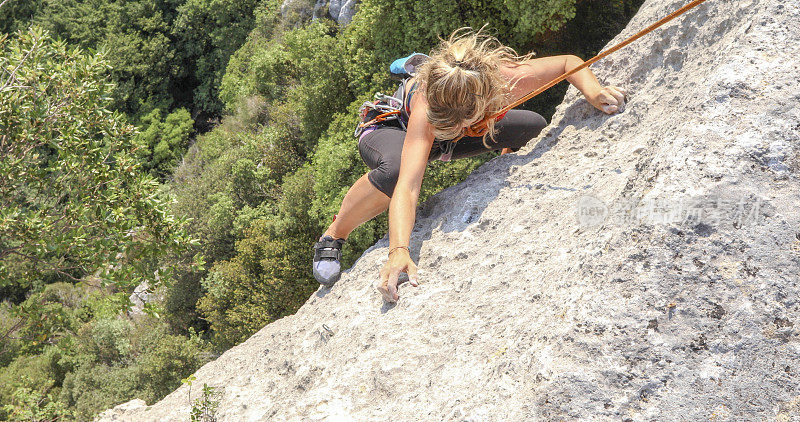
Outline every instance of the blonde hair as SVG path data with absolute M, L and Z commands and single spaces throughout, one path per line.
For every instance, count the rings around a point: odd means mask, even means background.
M 503 62 L 518 63 L 531 57 L 533 53 L 519 57 L 512 48 L 504 46 L 496 38 L 482 33 L 485 26 L 476 32 L 468 27 L 458 29 L 452 33 L 448 40 L 441 39 L 438 47 L 432 51 L 430 57 L 420 68 L 418 73 L 428 104 L 427 119 L 434 128 L 434 134 L 438 140 L 449 140 L 458 137 L 466 124 L 473 124 L 500 111 L 508 103 L 512 87 L 500 72 L 500 66 Z M 494 118 L 487 122 L 488 131 L 483 137 L 483 143 L 486 148 L 493 149 L 487 142 L 487 136 L 494 140 L 495 129 Z

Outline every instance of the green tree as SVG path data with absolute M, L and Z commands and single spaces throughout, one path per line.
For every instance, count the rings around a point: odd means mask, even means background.
M 170 30 L 178 0 L 136 0 L 132 1 L 82 0 L 61 0 L 57 2 L 47 2 L 37 11 L 34 22 L 70 44 L 85 48 L 102 49 L 107 51 L 106 59 L 111 67 L 110 76 L 115 85 L 112 95 L 114 99 L 113 108 L 131 115 L 143 114 L 154 108 L 170 109 L 176 103 L 190 102 L 190 97 L 185 97 L 178 80 L 186 73 L 186 67 L 179 64 L 175 46 L 172 41 Z
M 265 101 L 270 112 L 262 123 L 269 122 L 270 127 L 279 128 L 291 148 L 303 158 L 309 156 L 315 147 L 318 139 L 327 128 L 332 114 L 345 108 L 355 99 L 344 71 L 346 52 L 335 35 L 336 27 L 329 21 L 317 21 L 309 26 L 284 33 L 277 39 L 262 46 L 249 43 L 231 58 L 226 75 L 223 79 L 220 94 L 228 110 L 233 112 L 242 107 L 242 103 L 256 97 Z
M 292 313 L 306 301 L 315 281 L 308 276 L 308 268 L 296 264 L 307 260 L 308 247 L 306 239 L 313 235 L 314 226 L 307 211 L 311 205 L 313 177 L 309 167 L 304 167 L 286 179 L 282 187 L 283 193 L 278 203 L 276 215 L 252 221 L 241 240 L 236 243 L 236 255 L 233 259 L 217 262 L 203 281 L 203 285 L 207 293 L 198 303 L 198 308 L 210 322 L 216 346 L 224 350 L 244 340 L 270 322 Z
M 74 413 L 63 403 L 57 400 L 52 394 L 48 394 L 28 388 L 20 387 L 14 393 L 11 402 L 2 408 L 7 414 L 7 420 L 16 421 L 45 422 L 57 420 L 65 420 L 74 416 Z
M 12 39 L 2 37 L 0 61 L 0 155 L 0 288 L 12 295 L 56 281 L 76 282 L 86 277 L 113 284 L 123 290 L 147 280 L 154 286 L 171 280 L 171 270 L 158 265 L 158 258 L 185 250 L 193 242 L 184 229 L 186 221 L 168 213 L 168 203 L 157 194 L 158 183 L 150 176 L 142 175 L 135 155 L 134 130 L 119 113 L 109 111 L 111 85 L 105 83 L 109 66 L 102 53 L 86 54 L 79 48 L 68 47 L 64 41 L 53 41 L 43 30 L 33 29 Z
M 218 89 L 230 57 L 245 41 L 254 24 L 254 10 L 263 0 L 187 0 L 176 9 L 178 14 L 171 28 L 172 35 L 177 40 L 175 44 L 181 61 L 186 64 L 188 72 L 187 78 L 193 81 L 193 103 L 195 108 L 211 115 L 218 115 L 223 111 L 218 96 Z
M 15 308 L 24 308 L 27 313 L 35 312 L 35 319 L 19 311 L 16 320 L 24 325 L 13 336 L 0 338 L 3 360 L 0 364 L 0 402 L 8 406 L 0 408 L 0 421 L 35 413 L 45 414 L 63 410 L 74 417 L 63 416 L 63 420 L 91 420 L 97 412 L 134 398 L 142 398 L 151 403 L 163 397 L 179 385 L 179 379 L 193 372 L 212 357 L 208 344 L 189 328 L 187 336 L 175 335 L 163 320 L 145 315 L 128 318 L 108 310 L 107 292 L 87 284 L 53 283 L 40 292 L 33 292 L 25 303 Z M 7 320 L 7 303 L 0 307 L 0 336 L 15 322 Z M 22 355 L 18 346 L 25 349 Z
M 0 3 L 4 3 L 0 8 L 0 34 L 7 33 L 12 33 L 21 29 L 26 30 L 36 13 L 42 6 L 45 0 L 31 0 L 21 1 L 9 0 L 5 2 L 0 1 Z
M 153 403 L 167 395 L 180 385 L 181 378 L 189 375 L 213 357 L 208 351 L 208 344 L 193 333 L 185 337 L 171 334 L 168 327 L 162 322 L 149 317 L 135 322 L 124 319 L 101 319 L 85 325 L 79 334 L 76 347 L 79 358 L 64 377 L 59 389 L 58 400 L 68 405 L 70 409 L 76 412 L 78 420 L 92 420 L 97 413 L 122 402 L 137 398 Z
M 27 29 L 32 23 L 50 31 L 53 36 L 84 48 L 106 49 L 108 62 L 112 65 L 111 77 L 115 85 L 113 106 L 115 110 L 138 116 L 148 114 L 154 107 L 169 111 L 182 107 L 190 110 L 194 119 L 201 118 L 202 127 L 221 112 L 217 91 L 229 57 L 246 39 L 254 24 L 254 11 L 262 4 L 272 4 L 276 0 L 216 0 L 210 1 L 188 0 L 9 0 L 0 10 L 0 33 L 10 33 L 20 29 Z
M 50 345 L 40 354 L 20 356 L 9 365 L 0 369 L 0 402 L 6 406 L 0 406 L 0 420 L 51 420 L 55 416 L 68 416 L 58 413 L 71 413 L 69 405 L 59 398 L 61 390 L 61 384 L 67 371 L 69 357 L 58 347 Z M 33 419 L 24 419 L 25 415 Z
M 164 180 L 172 174 L 179 161 L 188 148 L 189 138 L 193 131 L 194 122 L 186 109 L 181 108 L 169 113 L 164 119 L 162 109 L 156 108 L 139 120 L 143 130 L 135 136 L 135 141 L 139 147 L 137 154 L 142 163 L 142 168 L 160 180 Z

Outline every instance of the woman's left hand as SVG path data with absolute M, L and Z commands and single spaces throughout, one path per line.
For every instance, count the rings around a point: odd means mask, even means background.
M 595 95 L 587 96 L 587 100 L 595 107 L 607 114 L 624 111 L 627 92 L 622 88 L 615 86 L 605 86 L 599 90 Z
M 417 274 L 417 267 L 406 249 L 395 249 L 381 270 L 380 273 L 381 280 L 376 287 L 386 301 L 394 303 L 399 299 L 397 288 L 400 272 L 406 272 L 409 277 L 410 284 L 415 287 L 419 285 Z

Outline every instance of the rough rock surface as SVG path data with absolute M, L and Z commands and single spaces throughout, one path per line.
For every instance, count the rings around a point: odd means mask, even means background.
M 323 17 L 322 12 L 327 10 L 327 15 L 341 25 L 345 25 L 350 23 L 357 10 L 358 0 L 318 0 L 312 5 L 306 0 L 284 0 L 281 6 L 281 14 L 285 17 L 290 9 L 298 12 L 302 15 L 309 16 L 313 19 L 318 19 Z
M 626 112 L 609 117 L 595 110 L 571 87 L 547 130 L 518 153 L 501 156 L 478 169 L 465 182 L 439 193 L 420 208 L 410 246 L 420 269 L 420 287 L 401 284 L 398 304 L 385 304 L 373 286 L 387 253 L 387 237 L 368 250 L 332 290 L 320 289 L 296 314 L 275 322 L 197 371 L 196 380 L 222 389 L 218 418 L 223 421 L 338 420 L 388 421 L 433 420 L 507 421 L 512 420 L 800 420 L 800 287 L 800 82 L 800 5 L 794 0 L 712 0 L 593 67 L 602 82 L 628 88 L 631 97 Z M 188 390 L 183 386 L 149 408 L 108 414 L 101 420 L 188 421 Z M 648 0 L 613 44 L 682 5 L 684 0 Z
M 163 294 L 158 294 L 150 289 L 148 281 L 144 281 L 135 287 L 133 293 L 129 296 L 129 300 L 133 306 L 129 306 L 128 313 L 130 315 L 138 315 L 145 314 L 143 310 L 146 304 L 156 300 L 163 299 Z
M 326 3 L 328 3 L 329 11 L 330 16 L 340 24 L 343 25 L 350 23 L 357 10 L 357 0 L 318 0 L 315 6 L 315 9 L 321 8 Z

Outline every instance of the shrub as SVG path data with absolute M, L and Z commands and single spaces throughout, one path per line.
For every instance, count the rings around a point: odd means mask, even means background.
M 208 276 L 202 281 L 206 294 L 198 303 L 198 309 L 210 323 L 217 347 L 225 349 L 242 341 L 271 321 L 293 313 L 316 287 L 316 283 L 307 271 L 308 261 L 306 239 L 310 237 L 314 228 L 308 213 L 313 185 L 311 171 L 307 166 L 286 179 L 282 187 L 283 193 L 278 203 L 278 214 L 267 218 L 254 220 L 244 234 L 243 239 L 236 243 L 236 256 L 229 260 L 217 262 L 211 269 Z
M 189 142 L 189 138 L 193 131 L 194 122 L 186 109 L 180 108 L 163 117 L 162 109 L 156 108 L 141 118 L 142 131 L 136 135 L 134 139 L 138 146 L 137 155 L 141 161 L 143 170 L 148 171 L 153 177 L 164 180 L 172 174 L 180 159 L 185 153 Z
M 0 145 L 0 287 L 26 291 L 34 287 L 59 281 L 77 281 L 87 276 L 125 288 L 149 279 L 152 285 L 171 281 L 169 268 L 159 266 L 157 260 L 165 255 L 187 249 L 192 242 L 184 230 L 185 221 L 170 214 L 165 203 L 156 194 L 158 182 L 141 174 L 134 154 L 133 129 L 120 114 L 108 111 L 110 86 L 105 81 L 108 64 L 102 54 L 87 54 L 60 41 L 52 41 L 44 30 L 34 29 L 10 39 L 1 39 L 0 72 L 5 85 L 0 88 L 0 131 L 3 141 Z

